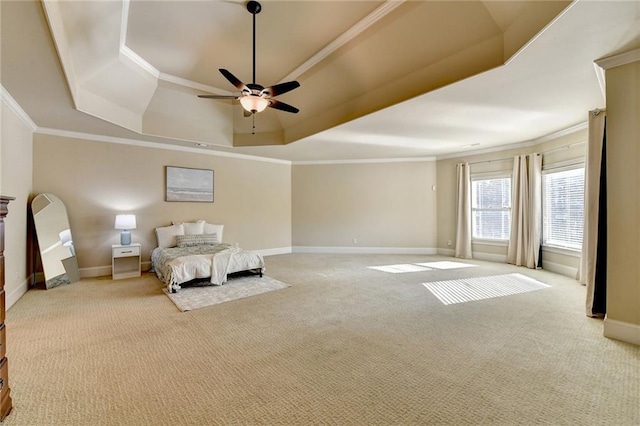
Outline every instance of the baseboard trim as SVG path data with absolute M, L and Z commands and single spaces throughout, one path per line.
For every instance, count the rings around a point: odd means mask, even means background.
M 97 277 L 108 276 L 112 274 L 112 269 L 111 265 L 107 266 L 93 267 L 87 268 L 83 268 L 79 269 L 79 274 L 80 278 L 93 278 Z
M 287 247 L 275 248 L 270 249 L 254 250 L 264 256 L 270 256 L 277 255 L 288 254 L 292 253 L 292 247 L 291 246 Z
M 557 263 L 553 262 L 548 262 L 543 259 L 542 264 L 542 269 L 548 271 L 552 272 L 575 279 L 577 275 L 577 268 L 575 268 Z
M 437 250 L 437 254 L 440 255 L 444 256 L 455 257 L 455 251 L 452 249 L 438 248 Z
M 293 253 L 319 253 L 342 254 L 418 254 L 433 255 L 437 254 L 437 248 L 404 248 L 382 247 L 327 247 L 305 246 L 293 246 Z
M 5 300 L 5 305 L 7 310 L 14 304 L 16 303 L 18 299 L 24 295 L 27 291 L 29 287 L 29 283 L 30 279 L 27 279 L 20 284 L 17 288 L 10 293 L 5 294 L 6 299 Z
M 605 337 L 630 343 L 637 345 L 640 345 L 640 325 L 610 319 L 605 316 L 604 323 L 604 329 L 603 334 Z

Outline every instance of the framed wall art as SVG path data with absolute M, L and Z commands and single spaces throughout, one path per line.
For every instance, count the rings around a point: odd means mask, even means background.
M 214 170 L 166 166 L 166 190 L 165 201 L 170 202 L 214 202 Z

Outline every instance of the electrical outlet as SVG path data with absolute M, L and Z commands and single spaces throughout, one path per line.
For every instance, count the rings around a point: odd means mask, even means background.
M 15 275 L 16 280 L 19 280 L 19 271 L 17 271 L 16 270 Z
M 449 246 L 452 246 L 452 240 L 448 240 L 447 245 L 447 246 L 451 247 Z
M 356 244 L 357 246 L 358 242 L 357 238 L 353 238 L 352 242 L 355 246 Z

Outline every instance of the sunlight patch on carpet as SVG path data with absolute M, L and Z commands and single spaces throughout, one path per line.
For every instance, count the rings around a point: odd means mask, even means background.
M 511 274 L 471 278 L 422 283 L 428 290 L 445 305 L 461 303 L 505 296 L 529 292 L 538 290 L 550 287 L 550 286 L 534 279 L 518 273 Z
M 424 266 L 429 268 L 438 269 L 451 269 L 464 268 L 473 267 L 477 266 L 477 265 L 451 261 L 437 261 L 435 262 L 417 263 L 417 265 Z
M 478 265 L 462 263 L 463 262 L 443 261 L 438 261 L 436 262 L 419 263 L 397 264 L 393 265 L 371 266 L 367 268 L 390 273 L 402 273 L 417 272 L 430 271 L 436 269 L 442 270 L 447 269 L 451 269 L 473 267 Z
M 426 267 L 414 264 L 397 264 L 395 265 L 374 266 L 368 267 L 371 269 L 378 270 L 383 272 L 394 273 L 399 273 L 418 272 L 431 270 L 431 268 Z
M 176 293 L 170 293 L 164 288 L 165 293 L 181 311 L 188 311 L 240 299 L 290 287 L 290 285 L 281 282 L 272 278 L 265 276 L 259 277 L 255 276 L 232 277 L 222 286 L 207 285 L 185 286 Z

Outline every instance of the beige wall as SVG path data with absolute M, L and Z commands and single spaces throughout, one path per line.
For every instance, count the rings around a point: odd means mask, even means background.
M 9 213 L 5 221 L 5 285 L 6 307 L 10 306 L 28 289 L 27 262 L 27 210 L 28 200 L 32 187 L 32 131 L 4 102 L 0 102 L 2 106 L 0 125 L 1 129 L 0 144 L 0 194 L 17 198 L 8 205 Z
M 437 161 L 437 178 L 438 186 L 437 217 L 438 226 L 437 245 L 439 253 L 453 255 L 456 232 L 456 164 L 462 162 L 477 163 L 471 165 L 471 173 L 478 173 L 504 171 L 511 171 L 513 166 L 513 157 L 517 155 L 538 152 L 543 153 L 543 166 L 572 160 L 584 158 L 586 145 L 582 143 L 587 140 L 587 129 L 577 131 L 529 146 L 513 149 L 481 154 L 473 154 Z M 543 256 L 543 266 L 548 269 L 569 275 L 575 274 L 579 261 L 579 254 L 572 255 L 555 251 L 544 251 Z M 488 244 L 473 243 L 472 247 L 474 258 L 496 261 L 506 261 L 507 245 L 502 243 Z M 448 245 L 448 241 L 452 241 L 452 246 Z M 563 147 L 569 145 L 568 149 Z
M 224 223 L 224 242 L 238 243 L 247 250 L 291 250 L 291 165 L 284 162 L 260 161 L 212 155 L 198 152 L 188 152 L 113 143 L 99 142 L 40 134 L 35 134 L 33 160 L 34 168 L 33 193 L 51 192 L 62 199 L 67 208 L 82 276 L 110 274 L 111 257 L 111 244 L 119 243 L 119 232 L 113 228 L 116 213 L 133 212 L 137 217 L 137 228 L 132 231 L 132 241 L 142 243 L 143 262 L 150 260 L 150 252 L 156 245 L 154 227 L 169 225 L 173 221 L 187 221 L 204 219 L 212 223 Z M 166 165 L 215 170 L 214 203 L 164 202 L 165 169 Z
M 383 247 L 393 249 L 409 248 L 414 252 L 435 251 L 437 230 L 436 221 L 436 193 L 431 187 L 436 184 L 435 160 L 412 162 L 294 165 L 292 173 L 293 219 L 293 246 L 298 247 L 339 247 L 365 251 L 369 248 Z
M 606 70 L 607 112 L 607 200 L 608 204 L 607 311 L 604 334 L 610 337 L 618 338 L 640 344 L 640 171 L 640 61 L 631 63 Z

